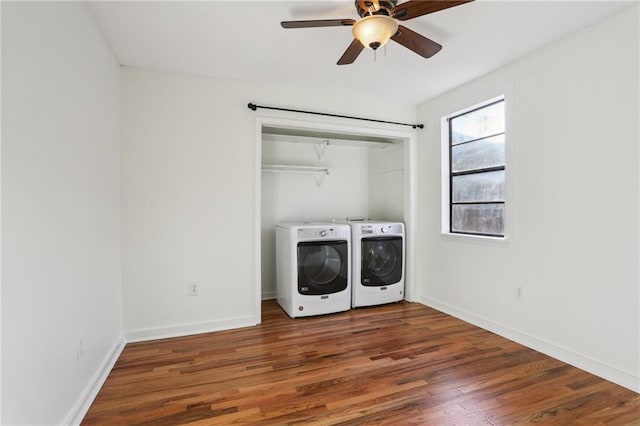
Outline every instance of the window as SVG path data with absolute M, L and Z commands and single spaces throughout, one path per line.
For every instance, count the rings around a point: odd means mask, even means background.
M 449 179 L 449 233 L 466 234 L 497 237 L 504 237 L 505 199 L 505 107 L 504 96 L 460 113 L 448 117 Z

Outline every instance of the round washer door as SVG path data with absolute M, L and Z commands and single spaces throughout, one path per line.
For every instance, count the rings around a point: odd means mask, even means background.
M 402 250 L 402 237 L 388 237 L 366 238 L 361 240 L 361 284 L 367 286 L 381 286 L 394 284 L 398 282 L 402 279 L 402 259 L 403 255 Z
M 348 280 L 348 253 L 346 241 L 315 241 L 313 242 L 302 242 L 298 243 L 298 290 L 300 294 L 311 295 L 320 295 L 329 294 L 341 291 L 347 288 Z

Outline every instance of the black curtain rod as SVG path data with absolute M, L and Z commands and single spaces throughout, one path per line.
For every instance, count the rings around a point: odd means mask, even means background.
M 255 111 L 259 108 L 266 109 L 309 114 L 325 116 L 341 118 L 345 118 L 352 119 L 375 122 L 382 123 L 409 126 L 414 129 L 418 128 L 421 129 L 425 128 L 423 124 L 412 124 L 397 122 L 373 119 L 351 116 L 335 114 L 317 112 L 284 108 L 267 106 L 257 105 L 252 103 L 248 103 L 248 108 Z

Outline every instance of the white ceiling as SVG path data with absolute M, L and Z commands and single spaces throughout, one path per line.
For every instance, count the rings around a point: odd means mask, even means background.
M 353 65 L 337 66 L 336 62 L 352 40 L 351 27 L 336 27 L 297 29 L 284 29 L 279 26 L 282 20 L 357 18 L 353 0 L 333 1 L 230 1 L 158 1 L 90 2 L 90 7 L 122 65 L 268 83 L 321 87 L 326 86 L 349 91 L 376 90 L 383 96 L 417 104 L 514 60 L 569 34 L 637 1 L 494 1 L 480 0 L 407 21 L 402 24 L 444 45 L 442 51 L 430 59 L 425 59 L 391 41 L 384 52 L 381 48 L 375 61 L 372 51 L 365 49 Z

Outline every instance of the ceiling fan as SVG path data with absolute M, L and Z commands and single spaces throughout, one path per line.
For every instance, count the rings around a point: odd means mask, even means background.
M 337 65 L 344 65 L 353 63 L 365 47 L 375 50 L 384 45 L 390 39 L 426 58 L 431 57 L 441 50 L 441 45 L 401 25 L 396 21 L 404 21 L 452 7 L 473 1 L 474 0 L 456 0 L 452 1 L 436 0 L 410 0 L 398 5 L 396 0 L 356 0 L 355 5 L 357 12 L 361 19 L 338 19 L 287 21 L 281 21 L 282 28 L 303 28 L 341 26 L 352 26 L 354 39 L 338 61 Z

